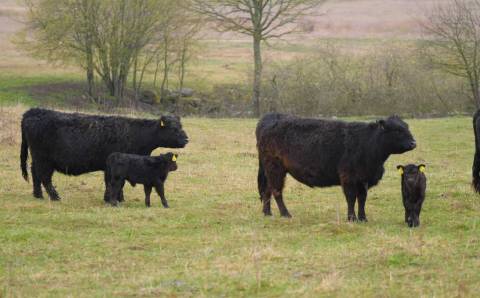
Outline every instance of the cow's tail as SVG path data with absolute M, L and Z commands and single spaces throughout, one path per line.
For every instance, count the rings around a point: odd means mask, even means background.
M 478 135 L 477 128 L 477 119 L 480 115 L 479 111 L 477 112 L 474 117 L 473 122 L 474 133 L 475 139 L 475 152 L 473 164 L 472 169 L 472 185 L 474 189 L 475 192 L 480 193 L 480 155 Z
M 27 160 L 28 156 L 28 144 L 26 139 L 25 134 L 23 127 L 22 128 L 21 137 L 22 135 L 20 154 L 20 162 L 22 174 L 23 178 L 28 182 Z
M 263 164 L 261 161 L 260 157 L 259 160 L 259 165 L 257 181 L 258 183 L 258 189 L 260 197 L 260 201 L 262 201 L 262 199 L 267 188 L 267 180 L 264 169 Z

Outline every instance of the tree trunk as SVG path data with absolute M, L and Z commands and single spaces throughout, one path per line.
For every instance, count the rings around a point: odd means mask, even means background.
M 94 79 L 94 71 L 93 50 L 93 41 L 90 35 L 88 33 L 86 40 L 86 70 L 88 90 L 88 95 L 92 98 L 94 98 L 95 94 L 94 85 L 95 84 Z
M 94 83 L 95 85 L 94 78 L 94 72 L 93 59 L 92 55 L 88 54 L 87 57 L 87 71 L 86 76 L 87 74 L 88 95 L 93 98 L 94 98 L 95 94 L 95 88 Z
M 257 117 L 260 117 L 260 103 L 261 89 L 262 67 L 261 44 L 261 34 L 256 33 L 253 37 L 254 39 L 254 69 L 253 92 L 253 96 L 252 103 L 254 111 L 254 115 Z
M 165 99 L 165 91 L 166 85 L 168 78 L 169 71 L 168 62 L 168 49 L 169 43 L 168 45 L 168 41 L 165 37 L 164 42 L 164 47 L 165 47 L 164 51 L 163 62 L 164 70 L 162 82 L 161 87 L 161 101 L 163 102 Z

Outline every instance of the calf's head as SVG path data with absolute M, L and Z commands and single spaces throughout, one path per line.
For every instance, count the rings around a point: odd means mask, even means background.
M 179 116 L 162 116 L 159 120 L 158 124 L 157 137 L 159 141 L 159 147 L 176 148 L 183 148 L 188 142 L 188 137 L 186 133 L 183 129 Z
M 147 160 L 148 165 L 158 170 L 160 170 L 160 172 L 167 172 L 176 171 L 178 167 L 176 161 L 178 157 L 178 155 L 171 152 L 167 152 L 169 153 L 159 155 L 154 157 Z
M 424 184 L 425 182 L 425 175 L 424 173 L 426 166 L 423 164 L 418 165 L 410 164 L 405 166 L 401 165 L 398 165 L 397 168 L 401 176 L 402 180 L 402 185 L 408 186 L 408 187 L 412 188 L 418 185 L 419 184 Z
M 383 143 L 387 151 L 392 154 L 400 154 L 412 150 L 416 148 L 416 142 L 409 130 L 409 125 L 397 116 L 391 116 L 391 117 L 377 121 L 377 124 L 381 132 Z

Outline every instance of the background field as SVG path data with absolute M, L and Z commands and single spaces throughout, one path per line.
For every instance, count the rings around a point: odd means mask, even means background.
M 18 124 L 23 106 L 0 109 L 3 130 L 0 151 L 0 253 L 0 287 L 3 297 L 55 296 L 271 296 L 359 296 L 432 297 L 475 296 L 480 289 L 479 216 L 480 202 L 470 189 L 470 171 L 474 145 L 470 118 L 456 118 L 408 121 L 419 145 L 413 152 L 399 156 L 392 156 L 386 164 L 386 174 L 380 185 L 371 191 L 367 203 L 368 224 L 346 223 L 346 202 L 339 188 L 312 190 L 288 178 L 285 197 L 294 219 L 280 219 L 275 205 L 273 218 L 263 218 L 255 184 L 257 165 L 254 137 L 255 120 L 202 119 L 192 118 L 184 119 L 185 128 L 192 140 L 186 149 L 179 150 L 179 170 L 171 175 L 166 185 L 166 193 L 172 207 L 167 210 L 160 207 L 159 199 L 155 197 L 152 209 L 144 208 L 142 188 L 126 186 L 126 203 L 120 208 L 105 207 L 102 200 L 103 187 L 101 173 L 95 173 L 72 178 L 56 174 L 53 179 L 63 199 L 59 204 L 31 197 L 31 185 L 22 180 L 19 168 Z M 404 225 L 399 180 L 394 166 L 408 162 L 423 162 L 427 164 L 428 192 L 421 217 L 422 225 L 417 229 L 409 229 Z
M 21 24 L 23 9 L 16 0 L 0 0 L 0 297 L 90 297 L 94 296 L 245 297 L 333 297 L 476 297 L 480 289 L 480 200 L 470 188 L 474 143 L 470 117 L 407 120 L 418 143 L 418 149 L 400 156 L 392 156 L 385 165 L 386 173 L 380 185 L 372 190 L 367 201 L 368 224 L 348 223 L 346 219 L 346 203 L 340 188 L 310 189 L 288 177 L 284 200 L 294 218 L 282 219 L 273 203 L 273 218 L 263 218 L 256 188 L 257 164 L 254 131 L 256 119 L 225 119 L 187 118 L 182 119 L 191 141 L 185 149 L 177 150 L 179 169 L 167 180 L 166 193 L 171 209 L 162 209 L 158 197 L 154 196 L 152 209 L 144 208 L 142 187 L 125 187 L 126 202 L 118 209 L 103 205 L 102 173 L 93 173 L 74 178 L 56 174 L 53 180 L 63 200 L 57 203 L 33 199 L 31 185 L 22 180 L 19 167 L 19 126 L 22 113 L 30 106 L 47 106 L 69 110 L 86 109 L 98 113 L 83 103 L 84 78 L 78 69 L 33 59 L 17 49 L 11 41 Z M 418 24 L 429 7 L 442 1 L 384 0 L 339 0 L 329 2 L 305 23 L 314 27 L 308 34 L 272 43 L 263 54 L 267 65 L 315 55 L 322 46 L 330 42 L 347 55 L 370 53 L 374 47 L 395 44 L 399 50 L 409 48 L 421 36 Z M 216 95 L 215 86 L 234 84 L 249 85 L 252 56 L 249 41 L 240 36 L 206 31 L 200 43 L 200 53 L 189 74 L 186 86 Z M 408 162 L 427 163 L 427 195 L 419 229 L 408 229 L 404 223 L 399 180 L 395 165 Z M 460 105 L 456 93 L 439 93 L 452 102 L 452 113 L 470 110 Z M 408 66 L 417 60 L 402 60 L 411 53 L 400 51 L 399 64 Z M 149 112 L 124 111 L 132 117 L 154 117 Z M 410 78 L 403 87 L 410 89 L 425 73 Z M 456 85 L 441 77 L 440 85 L 447 90 Z

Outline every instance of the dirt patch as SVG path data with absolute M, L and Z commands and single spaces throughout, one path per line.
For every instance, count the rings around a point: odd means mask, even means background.
M 20 132 L 20 122 L 21 116 L 25 109 L 25 106 L 17 105 L 19 106 L 7 107 L 0 107 L 0 144 L 7 145 L 11 146 L 20 144 L 21 139 Z

